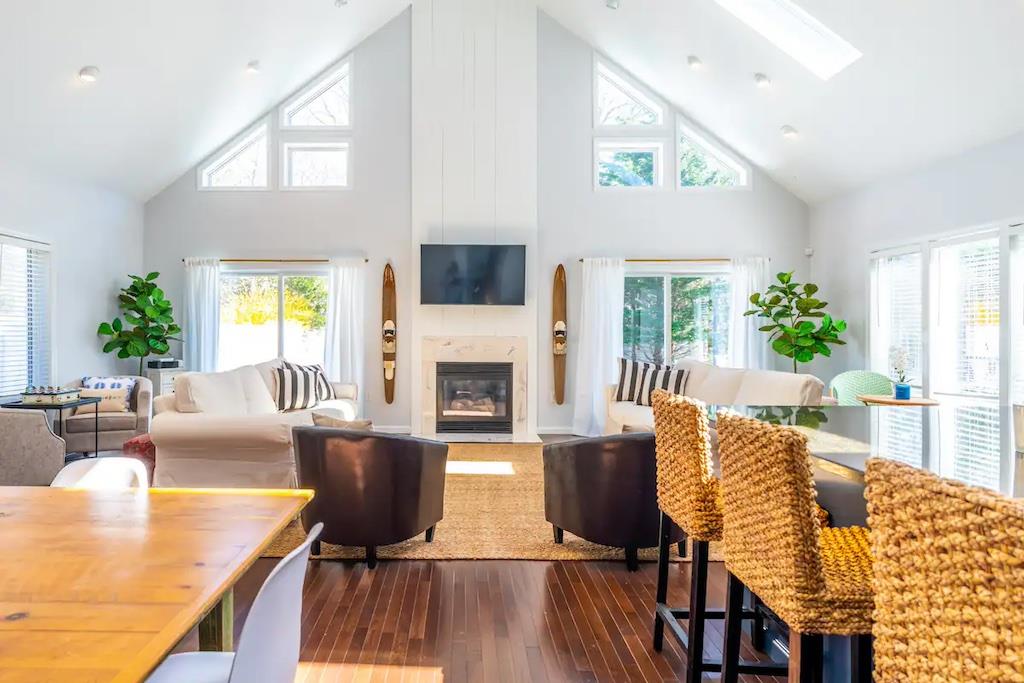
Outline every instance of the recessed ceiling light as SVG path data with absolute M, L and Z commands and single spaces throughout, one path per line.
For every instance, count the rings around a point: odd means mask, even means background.
M 690 69 L 696 71 L 703 69 L 704 65 L 702 61 L 698 56 L 694 55 L 687 56 L 687 62 Z
M 78 77 L 82 82 L 91 83 L 98 81 L 99 69 L 95 66 L 90 66 L 86 66 L 80 69 L 78 73 Z
M 761 73 L 754 73 L 754 80 L 757 87 L 762 89 L 766 89 L 771 87 L 772 83 L 771 79 L 765 74 Z
M 827 80 L 863 56 L 860 51 L 790 0 L 716 0 L 717 3 L 823 80 Z
M 618 9 L 620 5 L 620 0 L 606 0 L 606 7 L 610 9 Z
M 337 7 L 341 7 L 346 5 L 348 4 L 348 0 L 335 0 L 335 4 Z
M 799 131 L 791 125 L 783 125 L 780 130 L 783 137 L 787 139 L 795 139 L 799 137 Z
M 246 68 L 247 73 L 259 73 L 261 66 L 259 60 L 252 60 L 247 63 Z

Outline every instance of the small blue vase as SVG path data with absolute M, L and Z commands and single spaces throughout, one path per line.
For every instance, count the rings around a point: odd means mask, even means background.
M 898 400 L 909 400 L 911 397 L 911 385 L 904 383 L 896 383 L 894 386 L 894 398 Z

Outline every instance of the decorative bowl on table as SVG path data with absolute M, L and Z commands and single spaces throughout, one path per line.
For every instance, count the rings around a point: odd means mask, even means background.
M 21 395 L 23 403 L 29 405 L 61 405 L 79 400 L 80 396 L 80 390 L 75 388 L 53 387 L 28 387 Z

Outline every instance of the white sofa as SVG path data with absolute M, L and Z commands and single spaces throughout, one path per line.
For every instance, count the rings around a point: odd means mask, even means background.
M 729 405 L 821 405 L 823 401 L 824 382 L 812 375 L 773 371 L 718 367 L 694 360 L 683 360 L 675 365 L 690 370 L 682 393 L 710 404 Z M 616 386 L 612 384 L 607 390 L 607 411 L 605 433 L 610 434 L 620 433 L 624 426 L 653 429 L 653 408 L 632 403 L 612 401 Z
M 291 430 L 296 425 L 312 425 L 312 412 L 322 412 L 346 419 L 355 419 L 357 415 L 357 386 L 348 384 L 333 383 L 337 399 L 321 402 L 313 409 L 279 412 L 275 401 L 276 375 L 274 370 L 282 361 L 277 360 L 220 373 L 186 373 L 176 377 L 174 394 L 156 397 L 151 435 L 157 451 L 153 485 L 160 487 L 244 487 L 283 488 L 294 487 L 296 479 Z

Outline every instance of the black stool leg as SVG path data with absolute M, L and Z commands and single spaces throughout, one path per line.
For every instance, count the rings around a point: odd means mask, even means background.
M 765 642 L 765 621 L 760 598 L 751 592 L 751 597 L 752 609 L 754 613 L 752 624 L 752 643 L 755 650 L 762 653 L 765 652 L 766 643 Z
M 425 532 L 425 542 L 429 543 L 433 542 L 434 538 L 435 530 L 436 526 L 432 526 L 427 528 Z
M 744 584 L 731 573 L 728 573 L 724 631 L 725 635 L 725 640 L 723 648 L 722 670 L 720 679 L 722 683 L 738 683 L 740 660 L 740 644 L 742 629 L 742 619 Z
M 873 660 L 873 642 L 870 634 L 852 636 L 850 644 L 851 650 L 851 678 L 854 683 L 871 683 L 872 679 Z
M 553 532 L 554 542 L 557 544 L 562 544 L 564 539 L 564 533 L 563 529 L 553 525 Z
M 375 569 L 377 565 L 376 546 L 366 546 L 366 559 L 367 565 L 369 569 Z
M 685 531 L 682 531 L 683 539 L 677 543 L 677 553 L 680 558 L 687 558 L 687 548 L 688 536 Z
M 700 683 L 705 670 L 703 656 L 706 609 L 709 545 L 707 541 L 694 541 L 691 569 L 690 607 L 688 616 L 686 678 L 687 683 Z
M 660 535 L 656 604 L 666 604 L 668 578 L 670 541 L 672 525 L 671 521 L 666 514 L 662 511 L 660 525 Z M 661 652 L 663 645 L 665 623 L 655 607 L 654 637 L 653 644 L 655 650 Z
M 319 539 L 314 541 L 311 545 L 311 555 L 318 556 L 321 554 L 321 543 Z
M 626 563 L 628 571 L 636 571 L 639 569 L 638 548 L 636 547 L 626 547 L 625 552 Z
M 803 634 L 791 629 L 789 640 L 790 651 L 789 658 L 789 683 L 822 683 L 823 667 L 823 639 L 821 634 Z

